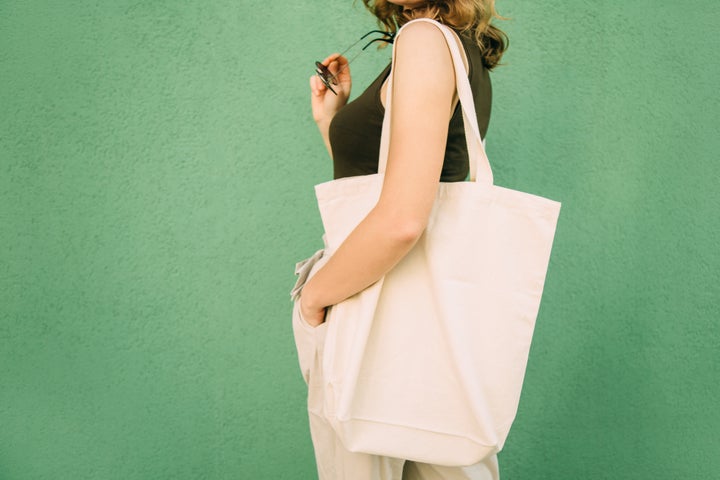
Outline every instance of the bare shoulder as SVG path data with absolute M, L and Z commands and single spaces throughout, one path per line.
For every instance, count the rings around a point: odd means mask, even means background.
M 437 26 L 425 21 L 413 21 L 404 26 L 394 45 L 396 60 L 395 68 L 397 81 L 405 86 L 409 84 L 422 85 L 426 88 L 443 91 L 454 89 L 454 74 L 452 64 L 452 58 L 444 34 Z
M 425 21 L 413 21 L 403 26 L 401 33 L 396 40 L 397 46 L 404 45 L 403 49 L 429 48 L 440 52 L 439 53 L 447 52 L 448 56 L 447 46 L 444 34 L 437 26 Z

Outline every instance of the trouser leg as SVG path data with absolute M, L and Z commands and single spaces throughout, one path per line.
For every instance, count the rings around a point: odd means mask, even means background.
M 499 469 L 497 455 L 493 454 L 483 461 L 473 465 L 464 467 L 451 467 L 434 465 L 410 461 L 406 462 L 403 472 L 402 480 L 499 480 Z

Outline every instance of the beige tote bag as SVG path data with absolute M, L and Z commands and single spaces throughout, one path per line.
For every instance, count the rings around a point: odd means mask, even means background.
M 328 310 L 323 363 L 325 399 L 324 413 L 348 450 L 450 466 L 470 465 L 501 449 L 515 417 L 561 204 L 546 198 L 494 185 L 490 166 L 479 132 L 471 89 L 455 33 L 434 20 L 417 19 L 435 24 L 444 34 L 452 54 L 470 161 L 470 182 L 442 182 L 425 232 L 407 256 L 378 282 Z M 319 184 L 315 188 L 325 233 L 326 250 L 320 256 L 329 257 L 378 201 L 388 155 L 391 102 L 389 87 L 378 174 L 344 178 Z

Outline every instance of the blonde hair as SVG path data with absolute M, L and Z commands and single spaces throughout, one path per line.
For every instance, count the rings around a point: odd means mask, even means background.
M 471 32 L 473 38 L 479 47 L 484 65 L 489 71 L 499 64 L 502 55 L 509 46 L 509 39 L 503 31 L 490 23 L 495 18 L 506 20 L 508 19 L 498 15 L 495 9 L 495 0 L 428 0 L 422 8 L 407 10 L 401 6 L 393 4 L 386 0 L 363 0 L 364 5 L 378 19 L 378 23 L 388 32 L 394 33 L 404 24 L 413 19 L 423 17 L 431 18 L 462 32 Z

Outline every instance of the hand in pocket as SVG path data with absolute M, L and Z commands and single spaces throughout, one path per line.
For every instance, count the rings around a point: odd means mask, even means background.
M 326 314 L 326 308 L 319 309 L 307 309 L 304 304 L 302 296 L 300 296 L 300 315 L 303 320 L 312 327 L 316 327 L 320 325 L 325 322 Z

